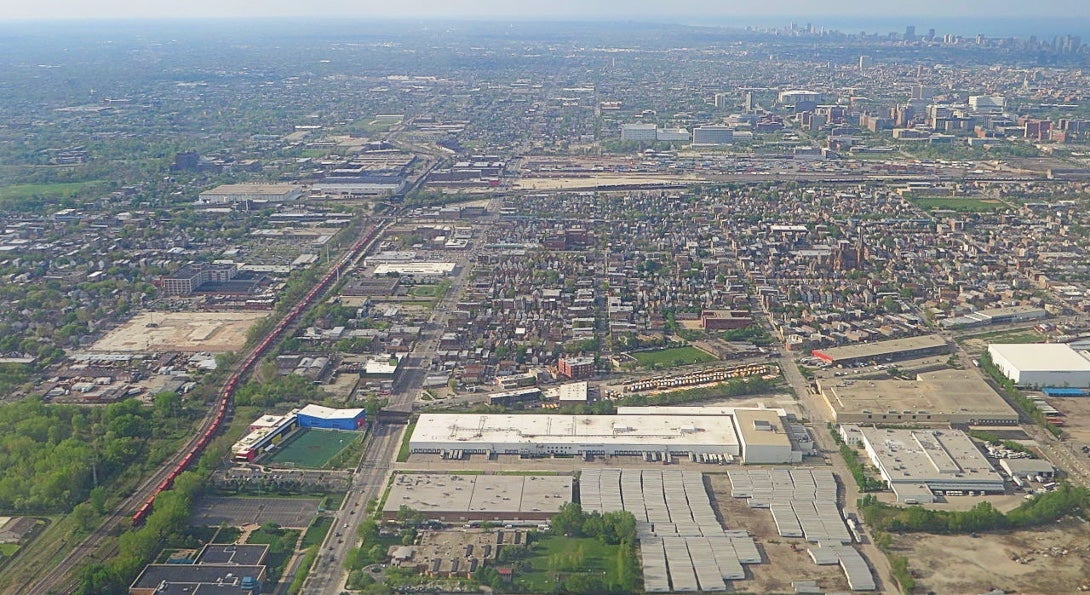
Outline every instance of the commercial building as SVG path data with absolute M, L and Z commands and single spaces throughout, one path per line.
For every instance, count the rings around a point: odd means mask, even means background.
M 623 124 L 621 130 L 621 140 L 626 141 L 631 141 L 652 142 L 657 140 L 657 126 L 654 124 Z
M 710 146 L 725 145 L 733 143 L 734 139 L 734 132 L 733 128 L 726 126 L 707 125 L 694 128 L 692 143 L 695 146 Z
M 266 202 L 287 202 L 300 199 L 305 193 L 301 187 L 291 184 L 226 184 L 199 194 L 199 204 L 226 204 L 245 201 Z
M 224 283 L 233 279 L 239 270 L 235 264 L 219 264 L 195 263 L 184 266 L 173 274 L 164 276 L 159 279 L 159 284 L 165 295 L 190 295 L 205 283 Z
M 595 362 L 593 357 L 587 356 L 582 357 L 564 357 L 559 359 L 558 364 L 558 374 L 565 377 L 576 380 L 593 377 L 595 370 Z
M 357 430 L 365 425 L 365 409 L 335 409 L 313 404 L 309 404 L 298 411 L 297 416 L 299 426 L 305 428 L 313 428 L 347 430 Z
M 573 477 L 564 475 L 546 476 L 469 475 L 430 473 L 400 473 L 395 476 L 382 512 L 383 520 L 394 520 L 403 505 L 423 514 L 426 518 L 446 522 L 487 521 L 545 521 L 557 513 L 561 505 L 573 501 Z
M 1013 425 L 1018 423 L 1018 414 L 978 375 L 960 370 L 942 370 L 918 374 L 913 380 L 836 378 L 817 381 L 818 388 L 835 421 L 839 423 L 909 424 L 920 425 L 972 424 L 987 425 Z
M 782 106 L 790 108 L 798 108 L 801 106 L 811 105 L 815 106 L 825 101 L 825 96 L 819 92 L 804 90 L 785 90 L 780 92 L 777 97 L 777 103 Z
M 209 593 L 219 595 L 255 595 L 261 592 L 261 586 L 266 577 L 266 567 L 264 563 L 268 550 L 268 545 L 208 544 L 200 551 L 194 560 L 185 560 L 181 563 L 153 564 L 147 565 L 129 588 L 130 595 L 173 595 Z
M 889 362 L 949 353 L 952 347 L 938 334 L 921 336 L 862 344 L 812 350 L 812 356 L 834 365 L 850 365 L 862 362 Z
M 252 462 L 262 453 L 271 449 L 299 426 L 297 414 L 299 410 L 294 410 L 282 416 L 264 415 L 249 426 L 249 433 L 232 446 L 233 459 L 238 462 Z
M 841 426 L 841 433 L 846 442 L 862 444 L 874 465 L 895 493 L 899 502 L 910 504 L 933 502 L 936 494 L 958 495 L 980 493 L 1004 493 L 1005 483 L 986 458 L 965 433 L 957 430 L 916 430 L 879 428 L 864 426 Z
M 813 447 L 807 442 L 800 442 L 788 428 L 785 421 L 786 412 L 780 409 L 671 407 L 667 408 L 634 408 L 623 408 L 613 416 L 544 415 L 425 414 L 421 416 L 410 440 L 410 452 L 428 454 L 458 451 L 464 454 L 500 454 L 530 456 L 568 455 L 647 455 L 682 456 L 705 454 L 739 456 L 747 463 L 765 464 L 799 462 L 805 452 Z
M 544 392 L 547 399 L 556 399 L 560 405 L 567 405 L 584 404 L 588 402 L 589 398 L 589 386 L 587 382 L 583 381 L 564 384 L 558 387 L 552 388 Z
M 1090 361 L 1086 351 L 1076 350 L 1065 344 L 994 344 L 989 346 L 988 351 L 993 363 L 1003 375 L 1019 386 L 1036 388 L 1045 387 L 1084 388 L 1090 387 Z

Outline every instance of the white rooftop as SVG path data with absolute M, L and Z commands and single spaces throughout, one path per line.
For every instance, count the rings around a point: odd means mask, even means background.
M 737 446 L 738 442 L 732 418 L 727 416 L 679 416 L 657 415 L 640 416 L 582 415 L 422 414 L 411 437 L 413 443 L 439 443 L 464 442 L 468 445 L 481 443 L 524 444 L 534 445 L 544 443 L 581 445 L 589 443 L 610 444 L 652 443 L 658 445 Z
M 1002 357 L 1023 372 L 1069 371 L 1090 372 L 1090 361 L 1083 351 L 1076 351 L 1066 344 L 1053 343 L 1055 344 L 993 344 L 989 346 L 989 351 Z
M 298 414 L 323 419 L 354 419 L 365 410 L 359 408 L 351 409 L 338 409 L 330 408 L 314 404 L 309 404 L 299 410 Z

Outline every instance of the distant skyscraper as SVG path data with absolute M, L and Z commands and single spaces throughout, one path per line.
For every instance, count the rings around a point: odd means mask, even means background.
M 746 91 L 744 95 L 744 108 L 747 113 L 753 112 L 756 106 L 755 102 L 754 93 L 751 91 Z
M 733 104 L 732 98 L 730 94 L 726 93 L 716 93 L 714 99 L 714 104 L 716 108 L 721 109 L 729 109 Z
M 909 42 L 914 42 L 916 39 L 915 25 L 910 25 L 906 26 L 904 36 L 904 41 Z
M 871 65 L 871 57 L 866 55 L 860 55 L 858 62 L 858 68 L 860 72 L 867 70 Z

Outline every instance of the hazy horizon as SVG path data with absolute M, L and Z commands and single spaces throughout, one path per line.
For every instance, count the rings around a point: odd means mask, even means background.
M 865 0 L 830 0 L 819 7 L 807 0 L 767 0 L 762 3 L 707 0 L 684 0 L 668 4 L 650 0 L 608 1 L 602 0 L 525 0 L 515 3 L 508 0 L 402 0 L 398 2 L 335 0 L 313 0 L 307 3 L 285 0 L 263 0 L 259 4 L 249 0 L 191 0 L 175 3 L 149 2 L 145 0 L 42 0 L 28 3 L 4 3 L 0 8 L 0 21 L 35 20 L 97 20 L 315 17 L 320 18 L 531 19 L 650 20 L 666 22 L 690 22 L 694 19 L 720 21 L 724 19 L 738 20 L 801 19 L 836 21 L 844 18 L 887 21 L 891 19 L 942 20 L 968 18 L 994 19 L 1027 18 L 1035 20 L 1061 17 L 1068 23 L 1090 15 L 1090 9 L 1080 0 L 1041 0 L 1033 4 L 1031 14 L 1023 2 L 952 1 L 923 0 L 895 7 L 883 6 L 875 12 L 875 2 Z

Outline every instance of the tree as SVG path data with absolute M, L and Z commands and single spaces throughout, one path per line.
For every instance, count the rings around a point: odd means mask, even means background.
M 583 535 L 584 516 L 580 504 L 573 502 L 561 504 L 558 514 L 553 517 L 552 521 L 552 531 L 558 535 L 565 535 L 574 537 L 578 537 Z

